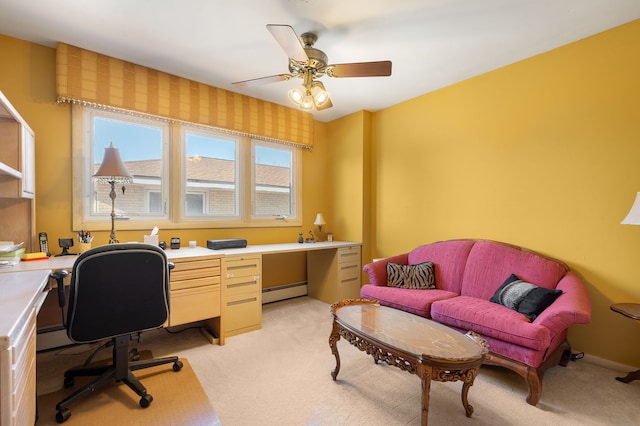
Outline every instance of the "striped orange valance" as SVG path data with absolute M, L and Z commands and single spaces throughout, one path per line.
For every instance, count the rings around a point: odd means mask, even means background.
M 313 143 L 313 118 L 311 114 L 179 77 L 58 42 L 56 54 L 56 83 L 58 102 L 77 102 L 132 111 L 175 120 L 214 127 L 274 141 L 290 143 L 311 149 Z

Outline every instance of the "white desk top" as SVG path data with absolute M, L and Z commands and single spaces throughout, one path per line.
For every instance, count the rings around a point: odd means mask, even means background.
M 28 318 L 28 312 L 43 299 L 42 293 L 48 284 L 50 270 L 65 269 L 71 270 L 76 259 L 77 255 L 70 255 L 39 260 L 23 261 L 10 268 L 0 268 L 0 350 L 8 348 L 16 337 L 15 334 Z M 221 257 L 227 256 L 256 254 L 261 255 L 333 249 L 356 246 L 361 246 L 361 243 L 353 242 L 335 242 L 299 243 L 286 243 L 248 246 L 244 248 L 215 250 L 199 247 L 193 248 L 182 248 L 174 250 L 166 250 L 168 260 L 180 258 L 217 255 Z
M 360 242 L 349 242 L 335 241 L 333 242 L 299 243 L 266 244 L 264 245 L 250 245 L 245 248 L 241 248 L 214 250 L 201 247 L 192 248 L 184 247 L 177 249 L 166 249 L 168 260 L 187 257 L 217 255 L 221 257 L 236 255 L 289 253 L 293 252 L 332 249 L 354 246 L 361 246 Z M 23 261 L 10 268 L 0 268 L 0 277 L 4 273 L 42 270 L 71 269 L 77 257 L 76 255 L 58 257 L 54 256 L 47 259 Z
M 49 278 L 49 269 L 45 270 L 7 273 L 0 274 L 0 350 L 7 349 L 18 336 L 16 334 L 22 327 L 32 309 L 37 305 L 41 297 L 44 301 L 44 292 L 47 287 Z

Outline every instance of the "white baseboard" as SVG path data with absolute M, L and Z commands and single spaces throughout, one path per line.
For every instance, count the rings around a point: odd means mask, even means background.
M 583 360 L 586 362 L 616 371 L 624 372 L 633 371 L 637 370 L 640 367 L 636 367 L 627 365 L 613 361 L 591 355 L 585 353 Z
M 276 287 L 268 288 L 262 290 L 262 304 L 264 304 L 287 299 L 297 297 L 303 296 L 307 295 L 307 282 L 300 282 Z

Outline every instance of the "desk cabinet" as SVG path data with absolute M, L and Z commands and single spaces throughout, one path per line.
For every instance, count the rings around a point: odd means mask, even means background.
M 190 257 L 171 259 L 175 266 L 170 275 L 170 311 L 169 326 L 174 326 L 221 316 L 221 277 L 220 273 L 221 263 L 220 259 L 213 256 L 198 256 Z
M 222 261 L 224 293 L 223 313 L 224 329 L 225 336 L 232 336 L 261 328 L 262 314 L 262 305 L 261 298 L 262 294 L 261 277 L 261 255 L 252 255 L 250 256 L 227 256 Z
M 331 304 L 340 300 L 359 298 L 361 283 L 361 250 L 359 244 L 340 248 L 336 250 L 319 250 L 307 252 L 308 295 L 312 297 Z
M 35 405 L 36 385 L 36 310 L 32 309 L 27 321 L 19 332 L 14 345 L 5 350 L 0 351 L 0 390 L 2 402 L 0 406 L 0 424 L 5 425 L 25 425 L 34 423 L 36 411 Z

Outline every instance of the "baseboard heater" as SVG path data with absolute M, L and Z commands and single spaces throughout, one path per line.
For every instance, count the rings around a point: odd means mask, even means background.
M 307 282 L 301 282 L 297 283 L 294 283 L 283 285 L 266 288 L 262 290 L 262 304 L 264 304 L 292 298 L 307 295 Z

